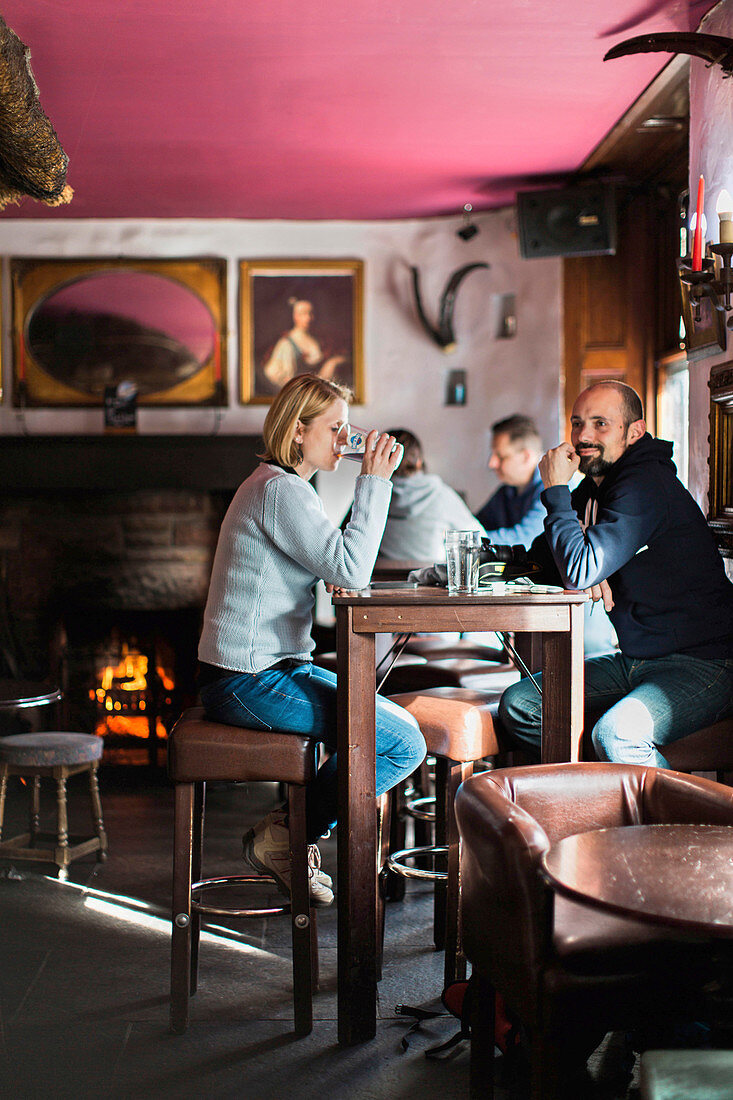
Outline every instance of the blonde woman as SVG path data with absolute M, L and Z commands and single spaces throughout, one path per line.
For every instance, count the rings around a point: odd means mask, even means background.
M 270 729 L 314 737 L 331 753 L 306 791 L 311 900 L 316 905 L 329 905 L 333 899 L 332 880 L 321 870 L 317 839 L 336 823 L 336 676 L 313 665 L 311 633 L 315 583 L 322 578 L 329 589 L 362 589 L 369 581 L 386 519 L 392 489 L 391 477 L 403 453 L 391 435 L 370 433 L 356 489 L 351 519 L 342 532 L 331 523 L 310 480 L 316 471 L 327 472 L 337 469 L 348 430 L 348 389 L 314 375 L 294 376 L 276 397 L 265 418 L 263 461 L 237 491 L 223 522 L 216 551 L 199 648 L 201 698 L 209 719 L 244 727 Z M 405 710 L 377 696 L 376 741 L 376 794 L 382 794 L 410 774 L 425 757 L 425 744 L 416 722 Z M 287 821 L 284 809 L 275 810 L 243 837 L 244 857 L 252 867 L 273 875 L 283 893 L 289 893 L 290 878 Z

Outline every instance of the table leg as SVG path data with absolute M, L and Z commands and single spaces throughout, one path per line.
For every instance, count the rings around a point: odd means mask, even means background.
M 542 741 L 541 758 L 543 763 L 579 761 L 583 726 L 584 655 L 583 648 L 583 604 L 569 605 L 570 627 L 569 632 L 545 633 L 542 642 L 543 664 L 542 689 Z
M 373 1038 L 376 1033 L 377 957 L 376 896 L 375 729 L 375 635 L 355 634 L 351 628 L 353 608 L 340 606 L 337 610 L 338 688 L 338 769 L 339 796 L 338 837 L 338 1039 L 340 1044 L 349 1045 Z

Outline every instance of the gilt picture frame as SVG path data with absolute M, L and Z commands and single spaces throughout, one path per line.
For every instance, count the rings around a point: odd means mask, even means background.
M 240 393 L 243 404 L 269 404 L 285 382 L 298 373 L 315 373 L 349 387 L 354 395 L 353 404 L 364 404 L 363 331 L 363 261 L 357 259 L 275 260 L 240 260 Z
M 101 407 L 119 387 L 134 394 L 138 406 L 227 405 L 227 261 L 216 257 L 168 259 L 75 258 L 71 259 L 12 257 L 10 262 L 12 295 L 13 402 L 17 407 Z

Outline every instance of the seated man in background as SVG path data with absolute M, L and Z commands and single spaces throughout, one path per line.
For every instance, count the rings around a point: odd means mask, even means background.
M 552 570 L 544 577 L 571 588 L 589 590 L 593 600 L 603 600 L 618 635 L 620 651 L 585 661 L 585 713 L 599 717 L 592 729 L 593 746 L 599 760 L 665 767 L 664 746 L 733 713 L 733 588 L 701 509 L 676 476 L 671 443 L 652 438 L 646 431 L 641 400 L 630 386 L 614 381 L 596 383 L 581 393 L 573 407 L 571 439 L 546 453 L 539 466 L 544 486 L 545 534 L 534 542 L 529 556 Z M 541 741 L 541 701 L 531 681 L 523 680 L 505 691 L 499 713 L 510 737 L 519 745 L 539 749 Z M 578 469 L 585 476 L 571 496 L 568 483 Z
M 445 561 L 444 534 L 446 530 L 478 530 L 484 535 L 484 530 L 460 496 L 438 476 L 426 473 L 422 446 L 418 438 L 409 430 L 398 428 L 389 431 L 404 448 L 404 456 L 393 476 L 393 487 L 385 529 L 379 551 L 379 559 L 398 560 Z
M 475 516 L 493 543 L 509 545 L 521 544 L 527 547 L 543 530 L 545 510 L 540 498 L 543 486 L 537 467 L 542 453 L 542 442 L 534 421 L 528 416 L 515 414 L 492 424 L 492 451 L 488 466 L 495 471 L 502 484 Z

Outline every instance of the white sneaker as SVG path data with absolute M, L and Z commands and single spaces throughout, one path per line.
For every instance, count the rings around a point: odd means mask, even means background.
M 260 823 L 243 835 L 243 857 L 252 868 L 274 878 L 280 891 L 289 897 L 291 877 L 287 817 L 285 810 L 276 810 L 267 815 Z M 314 907 L 325 907 L 333 903 L 332 879 L 320 867 L 321 858 L 317 845 L 309 845 L 308 853 L 309 894 L 311 903 Z

